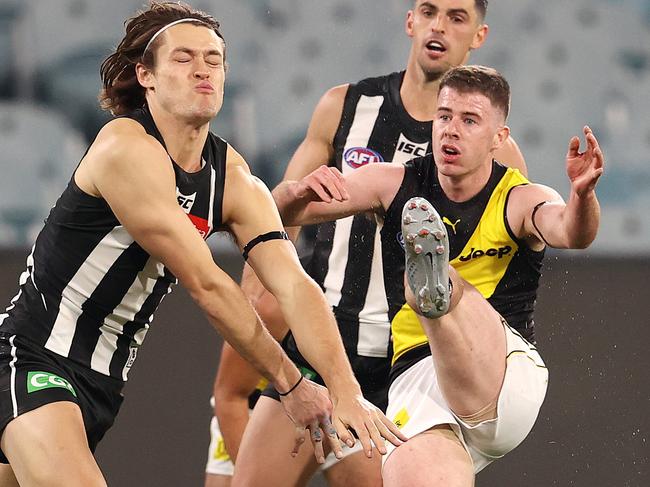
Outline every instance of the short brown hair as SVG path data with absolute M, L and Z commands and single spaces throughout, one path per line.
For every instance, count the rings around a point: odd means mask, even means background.
M 479 18 L 481 22 L 485 19 L 488 5 L 488 0 L 475 0 L 475 8 L 479 14 Z M 416 6 L 418 2 L 418 0 L 413 0 L 413 5 Z
M 483 66 L 473 65 L 453 67 L 441 78 L 439 86 L 439 92 L 446 86 L 462 93 L 479 93 L 487 97 L 491 102 L 493 106 L 502 110 L 505 119 L 508 116 L 510 103 L 510 88 L 508 83 L 504 77 L 495 69 Z
M 136 76 L 135 67 L 137 63 L 142 63 L 148 68 L 155 68 L 155 53 L 160 43 L 160 37 L 156 38 L 147 50 L 148 43 L 161 28 L 175 21 L 188 18 L 196 19 L 196 24 L 203 25 L 213 30 L 224 43 L 224 61 L 225 59 L 225 41 L 219 30 L 220 23 L 211 16 L 184 3 L 160 2 L 152 1 L 148 9 L 137 13 L 125 22 L 126 33 L 114 52 L 103 61 L 100 70 L 103 87 L 99 97 L 101 107 L 116 115 L 122 115 L 145 105 L 145 90 L 139 83 Z
M 475 0 L 475 7 L 477 11 L 481 20 L 481 21 L 485 19 L 486 14 L 488 5 L 488 0 Z

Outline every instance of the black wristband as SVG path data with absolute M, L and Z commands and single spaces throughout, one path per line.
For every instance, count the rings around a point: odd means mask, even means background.
M 299 379 L 287 392 L 283 393 L 282 393 L 278 391 L 279 396 L 283 396 L 282 397 L 286 396 L 296 389 L 300 383 L 301 383 L 304 378 L 304 377 L 302 374 Z

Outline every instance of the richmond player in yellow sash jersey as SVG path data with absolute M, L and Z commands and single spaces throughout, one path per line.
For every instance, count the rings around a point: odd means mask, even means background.
M 604 167 L 603 155 L 591 130 L 585 126 L 586 151 L 581 153 L 579 137 L 570 139 L 565 168 L 572 187 L 567 203 L 552 188 L 527 182 L 516 170 L 508 169 L 493 160 L 493 154 L 507 138 L 510 130 L 505 124 L 509 108 L 510 91 L 507 82 L 496 70 L 478 66 L 453 67 L 441 80 L 433 129 L 433 154 L 402 164 L 373 164 L 344 177 L 335 170 L 321 168 L 275 195 L 286 225 L 311 223 L 371 210 L 381 222 L 384 279 L 403 280 L 405 267 L 403 257 L 406 249 L 406 276 L 412 293 L 406 293 L 418 314 L 402 306 L 392 319 L 395 354 L 387 414 L 410 439 L 406 444 L 389 452 L 382 471 L 384 486 L 473 486 L 476 473 L 517 446 L 532 429 L 547 390 L 548 372 L 533 343 L 533 311 L 545 247 L 586 248 L 596 236 L 601 213 L 594 189 Z M 327 194 L 327 203 L 318 195 Z

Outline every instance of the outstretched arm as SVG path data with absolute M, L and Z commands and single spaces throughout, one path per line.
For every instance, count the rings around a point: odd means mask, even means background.
M 385 449 L 379 433 L 396 443 L 400 443 L 389 431 L 398 431 L 380 412 L 363 400 L 359 386 L 352 372 L 331 310 L 320 288 L 304 271 L 300 265 L 293 245 L 287 240 L 271 240 L 257 245 L 250 250 L 249 262 L 264 285 L 278 300 L 282 312 L 295 337 L 301 352 L 323 378 L 327 385 L 336 410 L 334 417 L 340 419 L 335 425 L 342 439 L 353 441 L 346 427 L 351 427 L 356 431 L 367 452 L 371 452 L 370 437 L 381 451 Z M 228 155 L 234 162 L 228 166 L 228 176 L 224 201 L 224 217 L 241 248 L 260 235 L 281 230 L 282 224 L 269 191 L 258 179 L 251 176 L 243 160 L 232 150 Z M 295 393 L 282 399 L 286 409 L 292 402 L 302 398 L 305 402 L 309 397 L 302 397 L 300 386 Z
M 519 218 L 522 223 L 520 235 L 555 248 L 575 248 L 580 249 L 588 247 L 596 236 L 600 219 L 600 208 L 595 191 L 595 187 L 604 169 L 604 158 L 595 136 L 589 127 L 583 127 L 586 141 L 586 151 L 580 152 L 580 139 L 574 136 L 570 141 L 566 159 L 566 169 L 571 185 L 570 195 L 566 204 L 553 189 L 539 185 L 533 185 L 514 188 L 512 196 L 514 200 L 509 205 L 508 212 L 509 218 L 512 210 L 519 213 Z
M 404 175 L 404 168 L 403 164 L 382 163 L 384 164 L 370 164 L 343 176 L 338 169 L 322 166 L 298 181 L 276 188 L 273 195 L 283 220 L 288 225 L 300 225 L 330 221 L 366 211 L 382 212 L 390 205 L 402 182 Z
M 249 397 L 256 389 L 262 379 L 262 377 L 258 371 L 226 342 L 223 346 L 214 386 L 215 412 L 226 447 L 231 458 L 235 463 L 243 434 L 249 419 Z M 276 340 L 281 341 L 288 329 L 280 313 L 276 312 L 264 314 L 260 311 L 260 317 L 271 334 Z M 266 306 L 264 302 L 269 300 L 272 296 L 267 293 L 260 303 L 262 310 L 278 311 L 277 307 Z
M 299 180 L 321 166 L 326 166 L 334 154 L 333 141 L 341 116 L 348 85 L 341 85 L 329 89 L 321 98 L 315 109 L 305 137 L 290 160 L 284 176 L 284 182 L 280 183 L 279 189 L 290 183 L 285 181 Z M 277 308 L 277 303 L 263 286 L 248 264 L 245 263 L 241 283 L 242 289 L 259 313 L 265 313 L 261 303 L 267 308 Z M 285 228 L 292 242 L 297 242 L 300 231 L 300 226 Z

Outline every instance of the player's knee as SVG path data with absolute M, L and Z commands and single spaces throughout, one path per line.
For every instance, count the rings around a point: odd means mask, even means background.
M 392 452 L 384 465 L 382 473 L 385 487 L 404 487 L 418 485 L 429 487 L 472 487 L 474 480 L 474 472 L 471 458 L 456 435 L 447 426 L 440 426 L 415 436 Z M 417 464 L 417 468 L 412 467 Z

